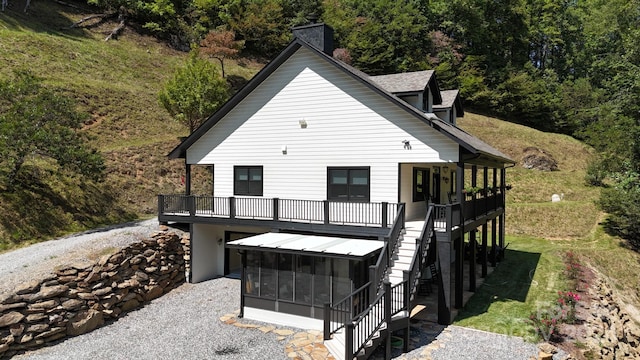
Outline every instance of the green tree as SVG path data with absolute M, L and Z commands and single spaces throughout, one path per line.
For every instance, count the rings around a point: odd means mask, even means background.
M 228 86 L 226 82 L 219 74 L 215 66 L 207 60 L 199 58 L 197 50 L 192 50 L 184 65 L 176 70 L 173 78 L 166 83 L 164 88 L 159 94 L 159 101 L 175 119 L 188 127 L 191 133 L 199 126 L 228 99 Z
M 87 135 L 80 130 L 87 116 L 77 111 L 74 101 L 42 85 L 40 80 L 27 71 L 15 71 L 12 78 L 0 80 L 0 176 L 7 186 L 15 186 L 17 177 L 25 164 L 32 160 L 42 159 L 55 161 L 61 169 L 84 175 L 95 180 L 99 179 L 103 176 L 104 164 L 102 156 L 87 144 Z
M 324 7 L 323 21 L 335 28 L 339 46 L 347 49 L 351 55 L 355 67 L 372 75 L 423 69 L 427 67 L 427 57 L 430 42 L 429 29 L 427 19 L 413 1 L 376 0 L 367 1 L 350 0 L 346 1 L 328 0 L 323 3 Z

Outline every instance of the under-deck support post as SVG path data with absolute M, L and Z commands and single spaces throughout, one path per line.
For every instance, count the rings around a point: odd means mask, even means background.
M 473 229 L 469 234 L 469 245 L 470 253 L 468 261 L 469 261 L 469 291 L 474 292 L 476 291 L 476 255 L 477 242 L 476 240 L 477 230 Z
M 506 202 L 506 170 L 501 168 L 500 173 L 500 181 L 502 201 L 501 200 L 502 205 L 505 210 L 499 217 L 499 244 L 500 248 L 504 250 L 505 242 L 505 224 Z
M 451 252 L 455 250 L 452 249 L 453 242 L 452 244 L 450 233 L 445 239 L 441 240 L 436 239 L 436 260 L 438 263 L 439 270 L 437 274 L 438 288 L 438 324 L 445 325 L 449 325 L 451 322 L 452 294 L 451 287 Z
M 492 229 L 491 232 L 491 257 L 490 255 L 491 261 L 491 266 L 496 268 L 497 264 L 497 218 L 493 218 L 491 222 Z
M 484 278 L 487 276 L 488 271 L 487 267 L 488 247 L 487 221 L 485 220 L 482 226 L 481 251 L 480 258 L 482 270 L 481 271 L 481 277 Z M 496 207 L 489 204 L 488 189 L 489 180 L 488 175 L 488 167 L 483 167 L 483 186 L 485 190 L 485 201 L 484 199 L 485 214 L 489 214 L 491 212 L 496 210 Z M 494 190 L 493 195 L 494 199 L 497 196 Z
M 482 230 L 481 260 L 481 264 L 482 270 L 481 277 L 484 278 L 487 276 L 488 272 L 488 264 L 487 266 L 488 260 L 488 227 L 486 221 L 482 226 Z
M 240 307 L 240 311 L 238 315 L 239 318 L 242 318 L 244 313 L 245 298 L 246 284 L 245 272 L 246 260 L 246 252 L 242 250 L 241 257 L 242 261 L 241 274 L 241 290 Z

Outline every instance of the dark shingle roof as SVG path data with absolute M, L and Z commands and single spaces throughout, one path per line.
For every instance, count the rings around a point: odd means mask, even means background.
M 457 90 L 442 90 L 440 93 L 442 98 L 442 102 L 443 103 L 435 105 L 434 103 L 434 108 L 449 108 L 453 107 L 454 103 L 458 96 L 459 92 L 459 90 L 455 89 Z
M 394 93 L 419 92 L 424 91 L 434 74 L 434 70 L 424 70 L 426 71 L 421 71 L 384 75 L 372 76 L 368 77 L 374 82 L 389 92 Z

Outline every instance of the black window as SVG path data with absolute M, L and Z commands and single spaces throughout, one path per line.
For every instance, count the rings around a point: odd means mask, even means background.
M 367 166 L 362 168 L 328 168 L 328 187 L 327 196 L 328 200 L 350 202 L 368 202 L 370 198 L 370 170 Z
M 425 201 L 429 199 L 429 185 L 430 173 L 429 169 L 413 168 L 413 202 Z
M 234 166 L 234 195 L 261 196 L 263 195 L 263 170 L 262 166 Z

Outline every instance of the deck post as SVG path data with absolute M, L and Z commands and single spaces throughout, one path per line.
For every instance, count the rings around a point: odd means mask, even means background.
M 186 176 L 185 185 L 185 193 L 187 196 L 191 195 L 191 164 L 186 163 L 186 156 L 185 158 L 185 178 Z
M 354 330 L 355 326 L 350 318 L 345 325 L 345 359 L 351 360 L 354 356 L 353 342 Z
M 245 301 L 246 283 L 245 273 L 246 259 L 246 252 L 242 251 L 241 257 L 242 261 L 241 274 L 241 290 L 240 307 L 240 311 L 238 315 L 239 318 L 243 318 Z
M 485 215 L 489 213 L 489 208 L 490 210 L 489 203 L 489 193 L 487 189 L 488 189 L 488 167 L 485 166 L 483 169 L 483 179 L 484 199 L 484 213 Z
M 372 302 L 376 297 L 378 283 L 376 267 L 375 265 L 370 265 L 369 268 L 369 283 L 370 281 L 369 290 L 369 302 Z
M 504 210 L 499 217 L 499 244 L 502 249 L 504 249 L 505 243 L 504 245 L 505 239 L 505 225 L 506 203 L 506 170 L 502 168 L 500 172 L 501 194 L 501 202 Z
M 329 202 L 328 200 L 324 200 L 323 202 L 324 212 L 324 224 L 327 225 L 329 224 L 330 211 Z
M 327 303 L 324 304 L 324 310 L 323 315 L 324 323 L 323 336 L 324 340 L 330 340 L 331 336 L 330 333 L 330 328 L 331 318 L 330 314 L 331 310 L 331 304 L 327 302 Z
M 481 256 L 481 262 L 482 270 L 481 277 L 483 278 L 487 277 L 488 273 L 487 263 L 488 261 L 488 227 L 486 221 L 482 226 L 482 235 Z
M 438 288 L 438 324 L 445 325 L 449 325 L 451 322 L 451 305 L 452 301 L 451 284 L 451 258 L 452 244 L 451 237 L 449 236 L 443 241 L 438 241 L 435 249 L 436 253 L 436 262 L 437 260 L 439 270 L 437 274 Z M 458 256 L 456 252 L 456 258 Z
M 497 265 L 497 218 L 493 218 L 495 219 L 492 219 L 491 242 L 491 266 L 495 268 Z
M 164 208 L 165 196 L 160 194 L 157 199 L 158 216 L 161 217 L 164 213 Z M 159 221 L 159 224 L 162 225 L 166 225 L 169 223 L 164 221 Z
M 279 219 L 279 198 L 273 198 L 272 200 L 273 218 L 274 221 L 278 221 Z
M 474 165 L 472 166 L 471 185 L 474 188 L 478 187 L 477 186 L 477 167 L 478 166 Z M 473 219 L 477 219 L 478 215 L 477 202 L 477 193 L 473 193 L 472 195 L 473 207 Z
M 195 217 L 196 215 L 196 198 L 193 196 L 189 195 L 188 197 L 187 195 L 187 204 L 190 216 L 191 217 Z
M 235 219 L 236 213 L 236 206 L 235 197 L 229 197 L 229 215 L 230 219 Z
M 391 311 L 392 296 L 391 291 L 391 284 L 387 277 L 385 277 L 384 282 L 384 295 L 385 318 L 385 322 L 387 326 L 386 343 L 386 349 L 385 359 L 391 359 L 391 324 L 392 320 Z M 406 281 L 408 282 L 407 277 L 408 277 L 405 270 L 404 276 Z
M 382 228 L 386 228 L 388 225 L 388 202 L 382 202 L 382 217 L 381 221 L 382 225 Z
M 499 202 L 498 200 L 497 185 L 497 168 L 493 168 L 493 172 L 492 170 L 493 176 L 493 183 L 492 188 L 493 186 L 495 196 L 494 199 L 494 209 L 497 209 L 498 207 Z M 502 194 L 502 190 L 501 189 L 500 194 Z
M 469 246 L 470 250 L 469 261 L 469 289 L 472 293 L 476 291 L 476 254 L 477 242 L 476 240 L 477 232 L 476 228 L 469 233 Z

